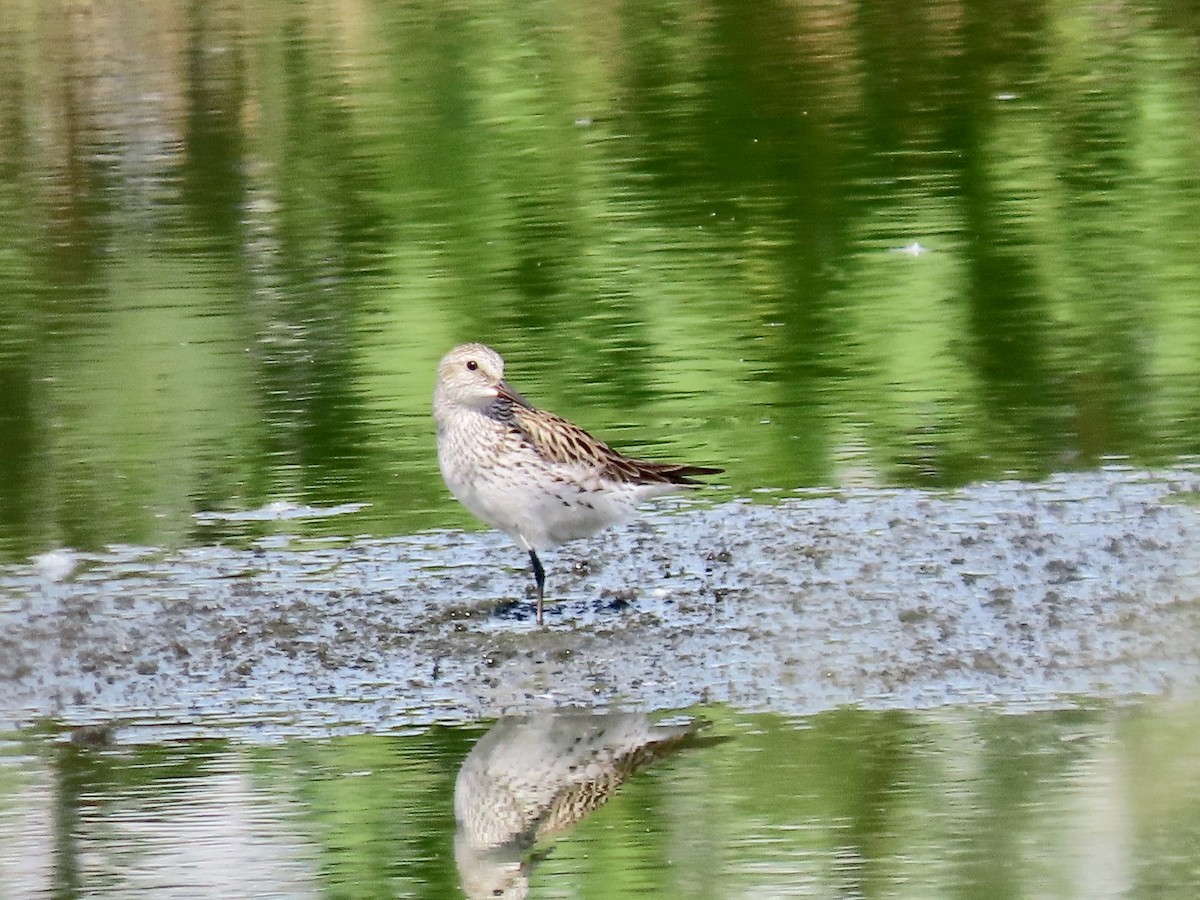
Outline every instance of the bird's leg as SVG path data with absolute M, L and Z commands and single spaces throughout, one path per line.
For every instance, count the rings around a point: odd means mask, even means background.
M 545 576 L 544 569 L 535 551 L 531 549 L 529 553 L 532 563 L 536 586 L 536 621 L 539 626 L 543 625 L 543 603 Z

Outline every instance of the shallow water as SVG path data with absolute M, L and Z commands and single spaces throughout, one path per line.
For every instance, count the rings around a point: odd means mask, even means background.
M 1196 704 L 1141 701 L 1012 715 L 980 705 L 919 712 L 840 709 L 798 718 L 709 707 L 686 711 L 710 722 L 697 738 L 627 776 L 594 775 L 608 801 L 535 846 L 471 855 L 455 825 L 455 779 L 487 726 L 431 728 L 411 732 L 261 744 L 214 740 L 89 748 L 67 741 L 9 743 L 0 763 L 0 882 L 11 897 L 454 896 L 459 884 L 527 886 L 532 896 L 730 896 L 1193 897 L 1200 884 L 1194 849 L 1200 839 L 1200 761 L 1189 750 L 1200 731 Z M 599 728 L 573 719 L 555 726 L 505 723 L 505 751 L 491 746 L 488 795 L 460 782 L 462 816 L 484 840 L 504 833 L 502 818 L 547 808 L 570 780 L 565 762 L 582 758 L 572 737 Z
M 455 894 L 454 773 L 496 717 L 577 708 L 704 716 L 713 723 L 696 740 L 627 779 L 613 800 L 551 841 L 516 841 L 534 896 L 1189 897 L 1196 895 L 1200 552 L 1200 178 L 1199 20 L 1189 3 L 924 3 L 366 4 L 350 0 L 50 3 L 0 5 L 0 785 L 0 896 L 447 896 Z M 497 345 L 522 392 L 631 453 L 725 466 L 715 486 L 547 557 L 552 602 L 544 632 L 530 623 L 524 558 L 452 502 L 437 476 L 429 401 L 437 358 L 468 338 Z
M 543 630 L 532 625 L 532 604 L 496 601 L 519 594 L 529 575 L 518 565 L 500 569 L 480 559 L 513 551 L 500 539 L 437 532 L 403 540 L 336 543 L 273 539 L 249 550 L 210 548 L 174 554 L 128 547 L 77 560 L 72 575 L 33 566 L 5 571 L 0 611 L 8 735 L 0 771 L 0 869 L 14 896 L 449 896 L 499 885 L 535 896 L 768 896 L 1189 897 L 1200 885 L 1193 846 L 1200 833 L 1197 688 L 1199 679 L 1200 473 L 1192 467 L 1154 473 L 1118 468 L 1031 484 L 980 485 L 953 493 L 872 490 L 673 510 L 555 555 L 558 595 Z M 579 750 L 639 729 L 624 723 L 648 715 L 678 723 L 700 716 L 709 726 L 662 758 L 626 765 Z M 471 810 L 503 819 L 464 836 L 454 817 L 455 775 L 475 747 L 493 763 L 473 765 Z M 549 812 L 599 794 L 609 802 L 573 816 Z M 588 713 L 620 710 L 619 724 L 590 727 Z
M 943 487 L 1092 467 L 1115 456 L 1158 467 L 1200 450 L 1200 195 L 1194 12 L 1175 2 L 1124 3 L 1120 9 L 1020 2 L 995 10 L 943 2 L 857 5 L 656 3 L 647 8 L 393 4 L 229 2 L 217 6 L 150 0 L 146 16 L 121 3 L 63 7 L 60 17 L 22 6 L 0 26 L 0 153 L 0 426 L 0 554 L 13 563 L 55 547 L 203 545 L 271 532 L 272 525 L 217 518 L 278 504 L 365 504 L 346 521 L 312 521 L 313 533 L 390 535 L 474 523 L 448 499 L 436 472 L 429 404 L 435 361 L 456 341 L 479 338 L 498 346 L 523 392 L 631 452 L 725 464 L 729 490 L 859 485 Z
M 551 596 L 545 629 L 534 626 L 525 559 L 501 535 L 436 532 L 389 540 L 327 541 L 270 539 L 248 549 L 210 547 L 171 552 L 126 547 L 74 560 L 76 572 L 54 581 L 43 565 L 0 570 L 0 680 L 0 723 L 20 724 L 47 717 L 75 724 L 114 723 L 133 741 L 149 736 L 222 734 L 275 738 L 468 720 L 559 705 L 614 704 L 649 710 L 716 702 L 779 713 L 804 714 L 847 704 L 909 709 L 975 701 L 1023 708 L 1195 690 L 1200 684 L 1200 469 L 1189 467 L 1152 473 L 1120 468 L 1029 483 L 977 485 L 953 493 L 866 490 L 667 510 L 546 556 Z

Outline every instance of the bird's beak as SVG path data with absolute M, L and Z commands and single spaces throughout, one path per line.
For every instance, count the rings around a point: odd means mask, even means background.
M 502 380 L 496 385 L 497 397 L 526 408 L 532 409 L 532 405 L 518 392 L 506 382 Z

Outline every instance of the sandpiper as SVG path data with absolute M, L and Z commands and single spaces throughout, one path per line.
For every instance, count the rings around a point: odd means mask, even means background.
M 454 854 L 463 889 L 468 897 L 527 897 L 533 867 L 546 854 L 535 847 L 581 822 L 612 798 L 624 782 L 647 767 L 684 748 L 716 745 L 725 739 L 700 736 L 709 723 L 701 719 L 675 723 L 653 722 L 641 713 L 593 714 L 587 710 L 536 711 L 533 715 L 501 718 L 475 745 L 458 770 L 454 792 L 455 829 Z
M 507 534 L 529 553 L 535 579 L 537 624 L 542 625 L 545 573 L 537 552 L 585 536 L 630 517 L 642 500 L 698 484 L 692 477 L 721 473 L 721 468 L 639 460 L 626 457 L 566 419 L 533 406 L 504 380 L 504 361 L 497 352 L 481 343 L 466 343 L 453 348 L 440 362 L 434 398 L 439 466 L 450 492 L 478 518 Z

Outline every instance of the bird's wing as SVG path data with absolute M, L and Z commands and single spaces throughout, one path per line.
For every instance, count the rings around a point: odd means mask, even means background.
M 689 476 L 715 474 L 723 471 L 715 468 L 645 461 L 624 456 L 567 419 L 527 404 L 511 403 L 511 422 L 538 454 L 548 461 L 566 464 L 581 464 L 601 468 L 607 478 L 622 482 L 635 483 L 693 484 Z

